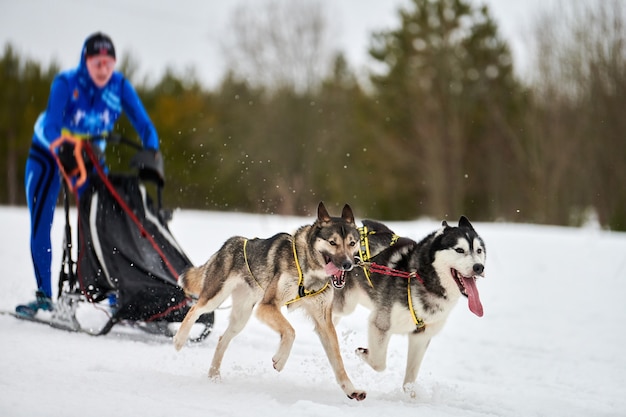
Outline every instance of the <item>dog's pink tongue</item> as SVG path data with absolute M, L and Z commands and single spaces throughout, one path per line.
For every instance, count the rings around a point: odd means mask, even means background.
M 328 262 L 325 266 L 325 271 L 328 276 L 340 276 L 341 274 L 341 270 L 338 269 L 332 262 Z
M 473 313 L 479 317 L 483 317 L 483 307 L 480 298 L 478 290 L 476 284 L 476 279 L 472 277 L 468 278 L 463 277 L 464 284 L 468 297 L 468 304 L 469 308 Z

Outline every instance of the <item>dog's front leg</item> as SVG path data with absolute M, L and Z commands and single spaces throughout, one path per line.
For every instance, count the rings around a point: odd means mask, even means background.
M 280 342 L 278 350 L 272 359 L 274 369 L 280 372 L 284 367 L 290 354 L 295 338 L 295 331 L 281 312 L 279 307 L 274 304 L 261 303 L 258 307 L 256 313 L 257 317 L 263 322 L 280 334 Z
M 315 312 L 308 311 L 310 316 L 314 319 L 316 332 L 317 332 L 335 375 L 337 381 L 344 392 L 350 398 L 359 401 L 366 399 L 366 392 L 355 388 L 347 375 L 341 355 L 336 331 L 332 319 L 332 311 L 330 307 L 323 310 L 321 317 L 319 311 Z
M 415 395 L 413 387 L 414 383 L 416 380 L 423 358 L 431 340 L 430 336 L 427 336 L 422 333 L 417 334 L 408 334 L 408 347 L 407 362 L 403 387 L 404 391 L 411 394 L 412 396 Z
M 386 368 L 386 361 L 388 346 L 391 336 L 389 329 L 390 324 L 389 319 L 389 315 L 384 313 L 378 313 L 373 312 L 370 318 L 368 329 L 368 348 L 357 348 L 356 353 L 359 357 L 372 367 L 375 371 L 380 372 Z

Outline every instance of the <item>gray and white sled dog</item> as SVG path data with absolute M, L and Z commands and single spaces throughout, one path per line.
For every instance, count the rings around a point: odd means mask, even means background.
M 468 298 L 469 310 L 480 317 L 484 314 L 476 283 L 477 277 L 483 276 L 486 257 L 485 244 L 467 218 L 462 216 L 455 228 L 444 221 L 440 229 L 431 233 L 418 243 L 411 239 L 397 236 L 384 224 L 372 221 L 364 221 L 365 226 L 361 230 L 361 256 L 369 252 L 362 269 L 356 268 L 350 272 L 344 290 L 335 293 L 333 312 L 336 322 L 342 315 L 351 314 L 359 303 L 371 310 L 368 326 L 368 347 L 356 348 L 356 354 L 377 371 L 385 370 L 388 345 L 392 334 L 407 334 L 409 339 L 407 361 L 403 389 L 414 396 L 413 387 L 424 355 L 432 337 L 442 329 L 450 312 L 462 295 Z
M 345 370 L 336 332 L 332 319 L 332 303 L 334 290 L 341 290 L 345 284 L 346 273 L 354 267 L 355 255 L 358 249 L 359 235 L 350 205 L 345 204 L 340 218 L 330 216 L 323 203 L 319 203 L 317 219 L 312 225 L 302 226 L 294 234 L 280 233 L 266 239 L 249 239 L 237 236 L 230 238 L 203 266 L 190 268 L 179 277 L 179 284 L 188 294 L 197 297 L 197 301 L 188 312 L 174 338 L 175 349 L 180 350 L 187 340 L 191 327 L 201 315 L 216 310 L 229 295 L 232 301 L 232 309 L 227 327 L 217 344 L 209 372 L 210 378 L 219 378 L 222 359 L 230 342 L 246 325 L 256 304 L 256 314 L 259 319 L 280 334 L 279 347 L 272 359 L 274 368 L 280 372 L 287 362 L 295 337 L 295 331 L 281 312 L 281 307 L 286 304 L 288 308 L 303 308 L 312 320 L 340 387 L 350 399 L 365 400 L 366 392 L 354 387 Z

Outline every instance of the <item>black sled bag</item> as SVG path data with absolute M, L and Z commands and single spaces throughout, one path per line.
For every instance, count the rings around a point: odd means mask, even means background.
M 78 234 L 79 242 L 77 276 L 82 292 L 90 302 L 100 302 L 114 295 L 116 299 L 115 320 L 180 322 L 189 309 L 189 300 L 177 283 L 178 276 L 192 264 L 170 232 L 165 221 L 161 219 L 144 187 L 136 176 L 110 174 L 103 179 L 97 175 L 90 175 L 88 188 L 80 195 L 78 216 L 79 228 Z

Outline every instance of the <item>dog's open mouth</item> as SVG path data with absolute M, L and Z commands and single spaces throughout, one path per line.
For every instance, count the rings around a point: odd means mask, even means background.
M 452 275 L 458 286 L 461 293 L 468 298 L 468 305 L 470 310 L 479 317 L 483 317 L 483 309 L 476 283 L 476 276 L 465 276 L 455 269 L 451 269 Z
M 345 270 L 340 269 L 335 266 L 333 262 L 330 261 L 329 260 L 325 266 L 325 270 L 326 274 L 330 277 L 332 286 L 336 289 L 342 289 L 345 285 Z

